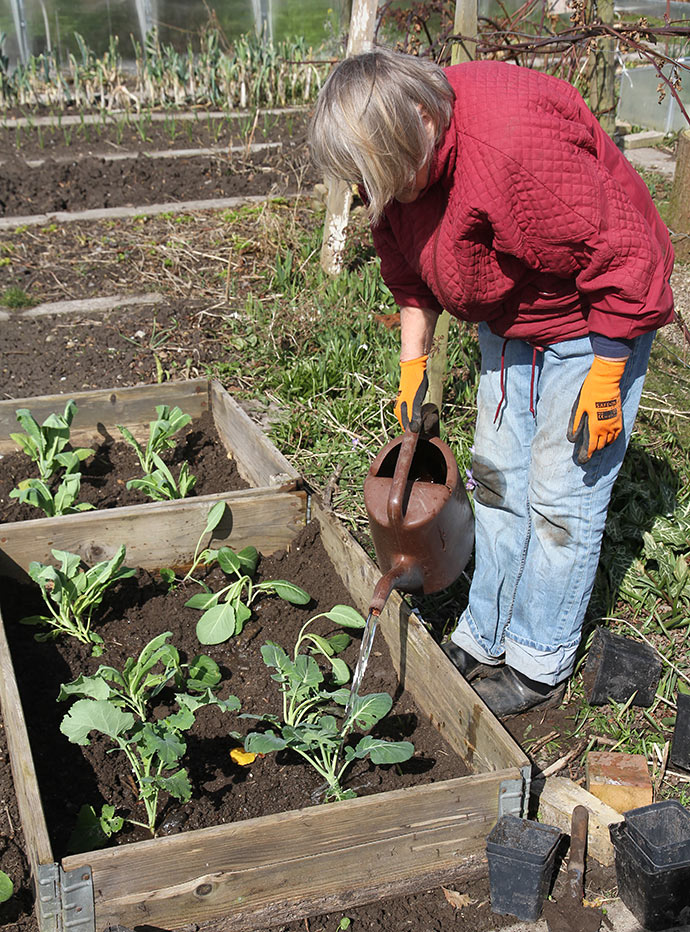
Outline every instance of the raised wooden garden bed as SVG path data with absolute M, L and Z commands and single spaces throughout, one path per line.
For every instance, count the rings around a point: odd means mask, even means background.
M 484 868 L 485 837 L 502 813 L 522 814 L 527 799 L 530 767 L 525 756 L 458 673 L 403 601 L 394 593 L 381 616 L 377 636 L 385 639 L 400 681 L 469 769 L 471 775 L 374 795 L 211 827 L 54 860 L 25 721 L 4 627 L 0 623 L 0 697 L 27 851 L 37 888 L 37 914 L 41 932 L 99 932 L 110 925 L 152 929 L 249 930 L 433 886 Z M 228 517 L 210 546 L 226 543 L 236 549 L 250 543 L 266 554 L 287 546 L 310 517 L 319 520 L 322 543 L 358 610 L 365 612 L 380 573 L 361 548 L 320 503 L 302 489 L 288 462 L 249 423 L 217 385 L 196 384 L 199 405 L 212 404 L 218 427 L 226 417 L 234 426 L 227 440 L 243 476 L 261 488 L 219 496 L 226 501 Z M 19 576 L 33 559 L 45 560 L 51 547 L 79 551 L 88 559 L 111 556 L 123 540 L 127 543 L 127 562 L 150 568 L 189 564 L 210 503 L 198 500 L 82 514 L 2 526 L 2 569 Z M 101 394 L 101 401 L 129 409 L 129 424 L 146 424 L 149 413 L 133 414 L 139 388 Z M 175 386 L 157 386 L 159 404 L 164 390 Z
M 9 434 L 18 430 L 16 409 L 27 406 L 41 424 L 50 413 L 62 411 L 68 396 L 79 406 L 70 435 L 76 445 L 94 446 L 110 435 L 118 436 L 116 425 L 124 425 L 141 441 L 145 440 L 157 404 L 177 405 L 194 419 L 211 410 L 218 435 L 234 461 L 240 476 L 255 489 L 202 496 L 170 503 L 157 502 L 52 518 L 38 518 L 31 521 L 0 524 L 0 573 L 17 576 L 14 554 L 33 553 L 32 559 L 49 563 L 54 542 L 54 521 L 60 521 L 65 549 L 78 552 L 89 565 L 126 540 L 130 563 L 153 570 L 169 559 L 179 565 L 183 554 L 192 553 L 210 503 L 220 499 L 232 502 L 232 534 L 239 548 L 253 542 L 257 526 L 262 526 L 268 553 L 284 545 L 304 522 L 306 492 L 287 497 L 277 492 L 282 486 L 297 490 L 298 474 L 218 382 L 198 379 L 137 387 L 26 398 L 0 402 L 0 455 L 18 449 Z M 160 521 L 159 535 L 140 538 L 131 517 L 143 510 L 148 521 Z M 175 537 L 168 533 L 166 514 L 176 515 Z M 228 517 L 217 532 L 221 537 L 229 534 Z

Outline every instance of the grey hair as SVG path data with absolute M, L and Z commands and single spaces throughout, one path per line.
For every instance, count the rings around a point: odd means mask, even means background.
M 428 159 L 449 124 L 453 106 L 454 94 L 442 68 L 431 61 L 381 48 L 342 60 L 332 71 L 319 94 L 310 126 L 309 141 L 313 161 L 325 176 L 363 185 L 369 202 L 368 211 L 373 224 L 379 220 L 386 205 L 409 186 Z M 430 141 L 421 113 L 428 115 L 435 129 L 435 137 Z

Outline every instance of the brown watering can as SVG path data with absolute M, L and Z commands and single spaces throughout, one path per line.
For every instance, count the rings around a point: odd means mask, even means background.
M 474 517 L 455 459 L 449 447 L 418 420 L 383 448 L 372 463 L 364 484 L 364 499 L 378 562 L 383 575 L 375 589 L 369 613 L 379 615 L 393 587 L 404 592 L 435 593 L 452 584 L 467 565 L 474 542 Z M 437 426 L 438 415 L 434 407 Z

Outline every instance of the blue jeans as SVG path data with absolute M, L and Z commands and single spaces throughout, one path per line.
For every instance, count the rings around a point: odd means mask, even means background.
M 482 361 L 473 467 L 476 526 L 475 567 L 467 606 L 450 638 L 475 658 L 490 665 L 504 661 L 532 679 L 554 685 L 572 672 L 585 614 L 593 586 L 612 487 L 621 465 L 637 413 L 654 333 L 636 338 L 621 381 L 624 430 L 614 443 L 595 453 L 583 467 L 576 463 L 573 444 L 565 438 L 572 406 L 593 360 L 589 337 L 555 343 L 533 357 L 533 347 L 519 339 L 506 342 L 481 324 L 479 330 Z M 502 367 L 505 395 L 499 409 Z

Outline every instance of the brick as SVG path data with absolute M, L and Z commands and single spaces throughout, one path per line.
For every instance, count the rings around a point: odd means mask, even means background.
M 665 137 L 663 133 L 650 130 L 627 134 L 622 139 L 624 149 L 640 148 L 644 148 L 656 145 L 664 142 Z
M 563 777 L 550 777 L 544 780 L 535 780 L 532 785 L 532 794 L 538 801 L 538 816 L 540 821 L 557 827 L 566 834 L 570 833 L 573 808 L 578 804 L 585 806 L 589 813 L 587 847 L 588 856 L 595 858 L 601 865 L 610 866 L 614 864 L 614 850 L 608 830 L 608 825 L 622 820 L 622 815 L 570 779 Z
M 586 787 L 590 793 L 620 813 L 653 803 L 653 789 L 646 758 L 642 755 L 634 755 L 617 752 L 590 752 L 587 759 L 586 770 Z

